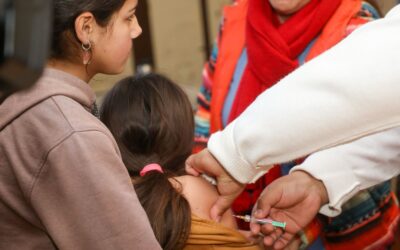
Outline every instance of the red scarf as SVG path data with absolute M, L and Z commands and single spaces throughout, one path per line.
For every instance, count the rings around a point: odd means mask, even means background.
M 229 121 L 233 120 L 243 112 L 256 98 L 261 93 L 266 89 L 272 86 L 299 66 L 297 58 L 306 48 L 314 38 L 318 35 L 334 13 L 340 4 L 342 0 L 312 0 L 305 6 L 282 24 L 280 24 L 276 15 L 273 11 L 268 0 L 250 0 L 247 19 L 246 36 L 246 44 L 248 56 L 248 63 L 240 83 L 230 114 Z

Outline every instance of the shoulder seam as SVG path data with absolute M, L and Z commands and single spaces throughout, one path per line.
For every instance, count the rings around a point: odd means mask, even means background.
M 85 132 L 98 132 L 104 135 L 108 138 L 110 139 L 108 135 L 102 131 L 101 130 L 91 129 L 87 129 L 85 130 L 72 130 L 58 141 L 51 147 L 49 149 L 45 155 L 44 159 L 43 160 L 39 166 L 40 166 L 37 172 L 34 176 L 29 192 L 28 197 L 29 204 L 31 204 L 32 194 L 37 183 L 40 178 L 40 176 L 43 171 L 48 158 L 48 157 L 52 151 L 73 135 L 78 133 Z
M 57 102 L 54 100 L 53 95 L 50 99 L 52 100 L 55 105 L 66 121 L 72 130 L 73 130 L 73 127 L 69 120 L 67 118 L 64 113 L 61 109 Z

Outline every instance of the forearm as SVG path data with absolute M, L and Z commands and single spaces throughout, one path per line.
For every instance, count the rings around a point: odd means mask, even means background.
M 327 190 L 329 198 L 329 204 L 323 207 L 320 212 L 328 216 L 335 216 L 340 213 L 342 204 L 343 204 L 361 190 L 368 188 L 394 177 L 400 173 L 400 128 L 396 128 L 359 139 L 351 143 L 339 146 L 318 152 L 310 156 L 300 165 L 295 167 L 292 171 L 301 170 L 306 172 L 323 182 Z
M 400 36 L 394 35 L 400 32 L 400 18 L 394 16 L 400 13 L 392 13 L 392 17 L 369 23 L 355 31 L 341 43 L 298 69 L 261 95 L 257 99 L 238 119 L 233 122 L 222 132 L 214 134 L 210 139 L 208 146 L 211 152 L 234 177 L 243 182 L 252 180 L 261 173 L 255 166 L 267 169 L 269 165 L 291 160 L 325 148 L 344 143 L 369 134 L 400 125 L 400 77 L 397 67 L 400 63 L 400 51 L 398 47 Z M 239 177 L 245 172 L 250 172 L 246 177 Z

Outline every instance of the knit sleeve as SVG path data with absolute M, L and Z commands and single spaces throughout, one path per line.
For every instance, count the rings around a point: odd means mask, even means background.
M 219 38 L 220 40 L 223 25 L 223 21 L 221 21 L 219 32 L 216 42 L 215 42 L 210 56 L 208 61 L 205 65 L 203 69 L 202 76 L 202 83 L 198 92 L 196 100 L 196 109 L 194 118 L 195 120 L 195 139 L 194 137 L 195 144 L 193 150 L 194 153 L 198 152 L 205 148 L 207 144 L 210 134 L 210 124 L 211 114 L 210 105 L 212 94 L 213 78 L 215 69 L 215 65 L 217 60 L 219 48 Z

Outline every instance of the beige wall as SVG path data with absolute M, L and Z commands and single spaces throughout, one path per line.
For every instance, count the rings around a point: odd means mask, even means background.
M 201 13 L 199 10 L 199 1 L 189 0 L 149 0 L 149 5 L 154 54 L 156 67 L 156 71 L 163 73 L 184 86 L 191 86 L 199 83 L 200 79 L 198 75 L 204 60 L 203 49 L 203 41 L 201 21 Z M 189 87 L 188 91 L 193 90 Z
M 397 0 L 377 0 L 377 1 L 382 9 L 383 12 L 385 13 L 392 8 L 395 4 L 396 6 Z
M 205 47 L 203 35 L 200 6 L 200 1 L 196 0 L 149 0 L 150 17 L 156 67 L 156 71 L 163 73 L 182 85 L 193 101 L 201 80 L 201 70 L 206 58 L 204 52 Z M 209 20 L 212 38 L 216 32 L 220 17 L 221 9 L 224 3 L 232 2 L 229 0 L 209 0 L 208 3 Z

